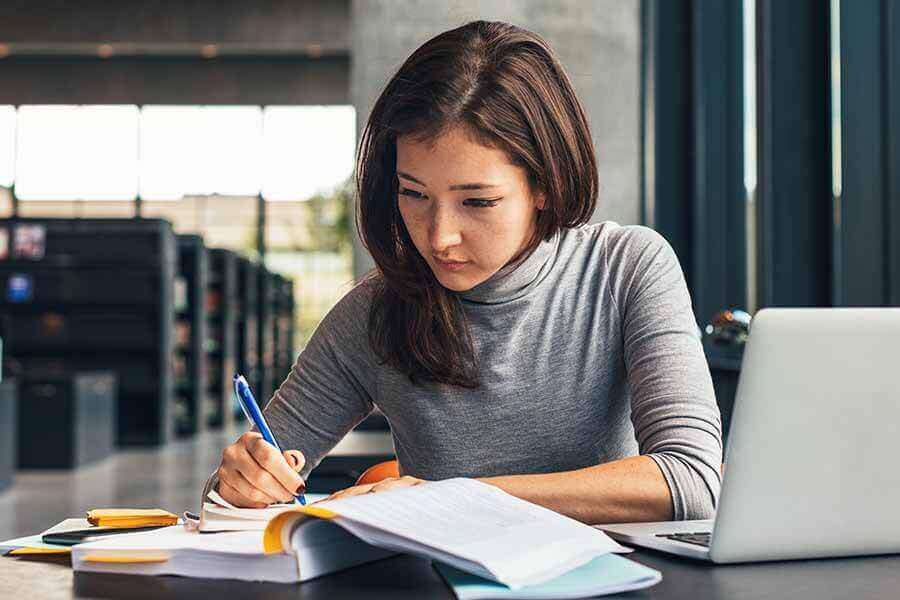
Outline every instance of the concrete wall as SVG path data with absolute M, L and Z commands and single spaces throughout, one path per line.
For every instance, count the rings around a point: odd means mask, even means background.
M 440 2 L 429 0 L 353 0 L 351 7 L 351 47 L 350 94 L 357 111 L 358 126 L 360 133 L 373 103 L 389 78 L 412 51 L 436 34 L 475 19 L 502 20 L 527 28 L 543 36 L 556 50 L 586 108 L 598 157 L 600 184 L 600 197 L 594 220 L 610 219 L 629 224 L 639 222 L 639 164 L 640 0 L 459 0 Z M 354 248 L 354 273 L 358 278 L 374 264 L 358 242 Z

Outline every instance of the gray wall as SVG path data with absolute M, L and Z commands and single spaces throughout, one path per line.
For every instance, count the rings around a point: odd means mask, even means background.
M 357 111 L 358 126 L 360 133 L 373 103 L 389 78 L 413 50 L 438 33 L 475 19 L 502 20 L 530 29 L 543 36 L 556 50 L 586 108 L 598 157 L 600 184 L 600 197 L 594 221 L 610 219 L 626 224 L 639 223 L 640 59 L 640 0 L 458 0 L 443 2 L 424 0 L 353 0 L 351 8 L 351 47 L 350 94 Z M 373 265 L 370 257 L 357 241 L 354 250 L 354 273 L 358 278 Z

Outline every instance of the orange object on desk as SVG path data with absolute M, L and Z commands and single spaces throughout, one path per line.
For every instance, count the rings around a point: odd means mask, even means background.
M 379 463 L 372 466 L 362 473 L 356 482 L 356 485 L 363 485 L 376 483 L 385 479 L 393 477 L 400 477 L 398 460 L 391 460 Z

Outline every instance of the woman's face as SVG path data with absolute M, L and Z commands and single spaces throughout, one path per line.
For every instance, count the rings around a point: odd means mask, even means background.
M 472 140 L 462 128 L 453 128 L 435 140 L 421 141 L 402 135 L 397 141 L 398 206 L 406 227 L 417 249 L 441 284 L 450 290 L 466 291 L 485 281 L 522 251 L 534 232 L 537 210 L 543 207 L 543 197 L 531 195 L 525 170 L 511 163 L 503 151 L 484 146 Z

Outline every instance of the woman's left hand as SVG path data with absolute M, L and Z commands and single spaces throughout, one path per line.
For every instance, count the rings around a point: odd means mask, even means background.
M 359 485 L 337 491 L 324 500 L 335 500 L 358 495 L 383 492 L 394 489 L 415 486 L 428 481 L 410 476 L 403 476 L 401 477 L 391 477 L 372 484 Z

